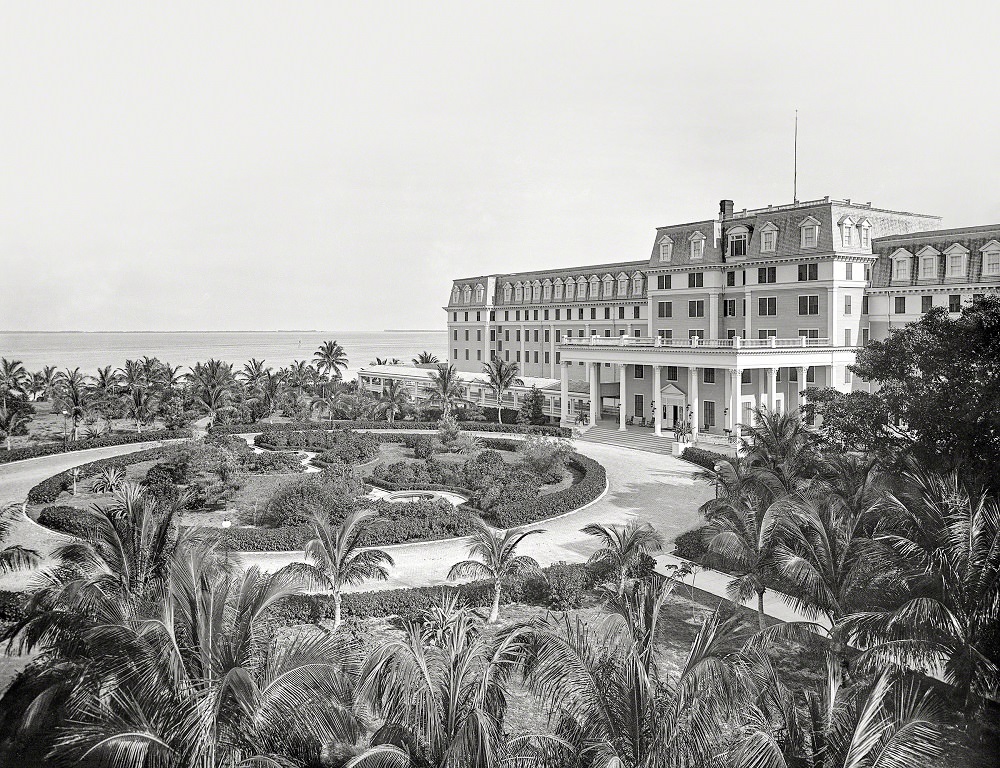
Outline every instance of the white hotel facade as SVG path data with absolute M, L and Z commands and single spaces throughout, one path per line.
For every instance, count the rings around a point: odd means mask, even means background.
M 976 293 L 1000 290 L 1000 225 L 943 230 L 939 218 L 828 198 L 738 212 L 724 199 L 715 218 L 657 228 L 648 259 L 567 268 L 474 276 L 453 281 L 446 308 L 450 362 L 462 373 L 468 400 L 487 406 L 496 404 L 481 369 L 493 356 L 518 363 L 525 384 L 509 393 L 504 407 L 516 407 L 525 390 L 535 384 L 546 396 L 546 411 L 552 420 L 572 425 L 583 412 L 592 424 L 611 419 L 623 430 L 627 424 L 646 424 L 655 435 L 671 434 L 675 423 L 687 421 L 696 436 L 722 442 L 762 404 L 774 409 L 797 409 L 806 388 L 831 386 L 846 391 L 857 385 L 847 369 L 860 345 L 887 336 L 889 329 L 913 320 L 933 306 L 947 306 L 954 313 Z M 419 399 L 431 372 L 406 366 L 369 366 L 361 370 L 361 384 L 376 393 L 391 377 L 405 381 Z

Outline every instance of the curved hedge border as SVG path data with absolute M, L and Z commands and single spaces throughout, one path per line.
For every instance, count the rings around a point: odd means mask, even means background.
M 112 457 L 83 464 L 74 468 L 80 471 L 77 478 L 77 482 L 95 475 L 104 468 L 110 466 L 117 466 L 123 468 L 130 465 L 162 458 L 165 454 L 167 447 L 158 447 Z M 73 486 L 72 468 L 49 477 L 29 490 L 27 497 L 28 503 L 35 504 L 51 503 L 57 500 L 59 494 Z
M 168 430 L 150 430 L 142 434 L 134 433 L 117 434 L 86 440 L 71 442 L 65 445 L 60 442 L 14 449 L 9 451 L 0 451 L 0 464 L 58 454 L 107 447 L 153 441 L 190 438 L 194 435 L 190 429 Z
M 599 462 L 581 454 L 573 453 L 568 462 L 568 467 L 576 470 L 583 475 L 580 481 L 565 489 L 541 496 L 531 504 L 517 509 L 501 510 L 484 518 L 501 528 L 519 527 L 573 511 L 597 499 L 605 490 L 607 486 L 606 470 Z
M 242 434 L 269 431 L 301 431 L 339 429 L 378 430 L 408 430 L 435 431 L 439 429 L 437 422 L 422 422 L 400 421 L 391 425 L 386 421 L 346 420 L 336 420 L 321 422 L 292 422 L 276 423 L 260 422 L 211 426 L 210 432 L 217 435 L 232 434 Z M 572 437 L 572 429 L 555 426 L 512 424 L 500 424 L 489 422 L 457 422 L 460 428 L 467 431 L 490 432 L 520 434 L 536 434 L 560 437 Z

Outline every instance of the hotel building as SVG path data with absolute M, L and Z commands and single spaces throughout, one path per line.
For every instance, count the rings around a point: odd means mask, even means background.
M 975 294 L 1000 288 L 1000 225 L 941 230 L 939 217 L 878 208 L 869 203 L 824 199 L 736 212 L 731 201 L 722 200 L 716 218 L 657 228 L 648 258 L 567 268 L 474 276 L 453 281 L 446 308 L 450 359 L 467 383 L 467 398 L 486 407 L 496 404 L 481 369 L 494 356 L 518 363 L 525 384 L 509 393 L 503 405 L 511 408 L 532 384 L 544 392 L 548 416 L 567 425 L 584 413 L 592 425 L 610 417 L 624 430 L 627 424 L 647 424 L 657 436 L 684 422 L 703 440 L 725 441 L 761 404 L 774 409 L 798 408 L 805 388 L 831 386 L 846 391 L 857 385 L 847 368 L 859 347 L 939 305 L 955 312 Z M 419 399 L 431 372 L 410 367 L 370 366 L 361 370 L 362 385 L 379 392 L 385 379 L 401 378 Z

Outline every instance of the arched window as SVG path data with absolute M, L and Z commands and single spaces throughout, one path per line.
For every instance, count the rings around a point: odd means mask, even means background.
M 658 240 L 659 260 L 662 263 L 666 263 L 671 262 L 673 242 L 669 236 L 665 235 Z
M 503 290 L 504 303 L 509 303 L 511 300 L 513 288 L 510 283 L 505 283 Z
M 475 291 L 475 303 L 483 303 L 484 299 L 485 287 L 481 284 L 477 284 Z
M 523 302 L 524 298 L 524 292 L 522 284 L 520 282 L 516 282 L 514 288 L 515 298 L 515 302 Z
M 466 305 L 470 303 L 472 294 L 472 290 L 470 286 L 466 285 L 463 290 L 463 301 Z
M 600 297 L 600 288 L 601 282 L 599 278 L 595 275 L 590 278 L 589 282 L 590 286 L 590 290 L 589 294 L 590 298 L 595 299 Z
M 563 282 L 561 278 L 557 278 L 554 282 L 554 296 L 555 300 L 561 300 L 563 297 Z
M 451 303 L 455 304 L 459 303 L 460 297 L 460 289 L 456 284 L 453 288 L 451 295 Z
M 540 301 L 541 297 L 541 282 L 536 279 L 532 285 L 532 301 Z
M 575 281 L 571 277 L 566 281 L 565 288 L 565 297 L 567 300 L 571 300 L 574 298 L 576 285 Z
M 749 229 L 745 226 L 740 225 L 731 228 L 727 233 L 727 250 L 728 258 L 735 259 L 741 259 L 746 257 L 747 253 L 749 237 Z
M 552 284 L 551 280 L 547 278 L 546 280 L 542 282 L 543 300 L 548 301 L 552 300 Z
M 577 300 L 583 300 L 587 298 L 588 288 L 588 280 L 582 276 L 577 278 Z M 594 294 L 596 297 L 596 290 L 597 278 L 594 277 Z

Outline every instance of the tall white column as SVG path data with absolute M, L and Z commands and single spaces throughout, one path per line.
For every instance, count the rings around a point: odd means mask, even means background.
M 483 328 L 483 358 L 482 362 L 484 366 L 489 363 L 491 359 L 490 346 L 490 325 L 488 321 Z M 489 317 L 488 310 L 485 316 Z
M 521 338 L 520 352 L 521 362 L 520 371 L 522 375 L 527 375 L 527 357 L 526 344 L 528 329 L 523 325 L 520 330 Z
M 549 332 L 550 346 L 549 350 L 550 356 L 550 377 L 555 378 L 556 365 L 555 340 L 555 326 L 549 326 Z
M 769 411 L 774 412 L 776 407 L 776 387 L 777 383 L 776 379 L 777 369 L 772 367 L 767 369 L 767 385 L 768 389 L 767 406 Z
M 660 380 L 661 369 L 659 365 L 653 365 L 652 369 L 653 391 L 652 395 L 654 410 L 654 434 L 661 437 L 662 431 L 662 421 L 663 405 L 660 400 L 661 396 L 661 378 Z
M 709 320 L 708 339 L 719 339 L 719 294 L 717 290 L 713 290 L 709 296 Z
M 593 426 L 597 422 L 600 412 L 600 363 L 586 363 L 587 367 L 590 372 L 590 422 Z
M 731 383 L 730 392 L 730 403 L 729 408 L 730 414 L 729 427 L 735 436 L 738 429 L 741 417 L 741 412 L 742 371 L 738 368 L 729 370 Z
M 749 339 L 752 337 L 751 332 L 753 309 L 752 293 L 749 289 L 744 292 L 745 313 L 744 314 L 744 338 Z
M 619 431 L 626 431 L 627 396 L 627 370 L 625 364 L 619 364 L 619 377 L 620 381 L 619 386 Z
M 802 394 L 807 387 L 806 378 L 806 368 L 801 366 L 797 368 L 796 406 L 801 409 L 804 404 L 804 396 Z
M 700 428 L 699 378 L 701 373 L 700 367 L 688 367 L 689 376 L 688 403 L 691 410 L 691 418 L 692 440 L 693 442 Z
M 569 414 L 569 363 L 565 361 L 561 361 L 560 366 L 560 403 L 561 425 L 568 426 L 570 421 Z

